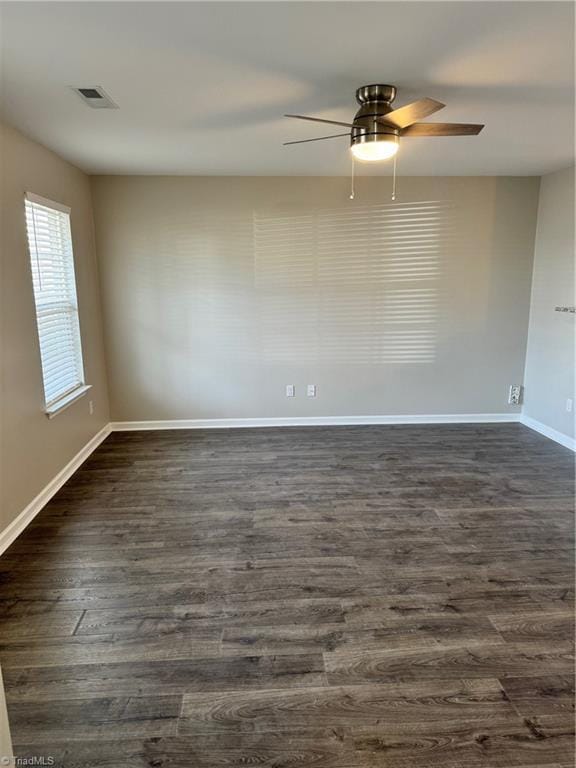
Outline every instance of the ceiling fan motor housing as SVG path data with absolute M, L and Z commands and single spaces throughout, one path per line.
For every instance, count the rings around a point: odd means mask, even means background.
M 396 86 L 381 84 L 360 86 L 356 92 L 356 100 L 361 105 L 354 118 L 354 126 L 351 131 L 351 145 L 375 141 L 384 136 L 399 137 L 399 130 L 392 125 L 388 126 L 376 121 L 393 110 L 391 105 L 396 95 Z

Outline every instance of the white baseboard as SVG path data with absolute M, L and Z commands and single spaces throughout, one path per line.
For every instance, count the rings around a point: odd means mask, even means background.
M 197 419 L 112 422 L 111 426 L 113 431 L 123 431 L 197 429 L 247 428 L 305 426 L 326 426 L 420 424 L 485 423 L 518 422 L 520 418 L 520 413 L 502 413 L 492 414 L 479 413 L 475 414 L 388 415 L 384 416 L 337 416 L 262 418 Z
M 522 424 L 552 440 L 573 451 L 576 451 L 576 439 L 570 437 L 532 418 L 522 414 L 520 420 Z
M 94 436 L 27 506 L 0 534 L 0 555 L 5 551 L 56 493 L 90 455 L 103 441 L 111 432 L 111 425 L 108 424 Z

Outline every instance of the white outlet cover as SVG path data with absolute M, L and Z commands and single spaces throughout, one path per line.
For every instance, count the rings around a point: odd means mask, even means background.
M 287 385 L 286 386 L 286 397 L 294 397 L 295 395 L 295 387 L 293 384 L 289 384 Z
M 307 396 L 310 397 L 315 397 L 316 395 L 316 385 L 310 383 L 307 387 Z

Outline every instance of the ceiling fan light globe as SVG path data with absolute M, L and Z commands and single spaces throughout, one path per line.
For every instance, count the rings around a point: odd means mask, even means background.
M 355 158 L 360 161 L 367 162 L 373 162 L 380 161 L 392 158 L 397 152 L 399 148 L 397 137 L 393 136 L 375 136 L 369 140 L 365 140 L 369 137 L 364 137 L 364 141 L 356 142 L 351 145 L 351 150 Z

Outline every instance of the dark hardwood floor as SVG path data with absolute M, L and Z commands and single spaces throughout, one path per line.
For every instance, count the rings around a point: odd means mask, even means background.
M 0 653 L 17 756 L 50 758 L 65 768 L 245 768 L 252 765 L 269 768 L 565 768 L 573 765 L 573 453 L 519 425 L 501 424 L 116 433 L 107 439 L 0 560 Z

